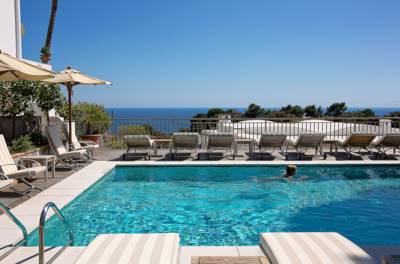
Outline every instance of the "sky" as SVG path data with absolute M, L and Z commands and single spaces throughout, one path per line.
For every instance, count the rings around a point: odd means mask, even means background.
M 80 86 L 75 89 L 74 100 L 97 103 L 112 107 L 242 107 L 254 102 L 265 107 L 274 107 L 289 104 L 313 104 L 325 106 L 338 101 L 345 101 L 348 105 L 358 107 L 400 107 L 400 0 L 187 0 L 116 0 L 110 1 L 88 0 L 59 0 L 58 11 L 51 50 L 53 55 L 51 62 L 53 69 L 58 71 L 70 66 L 90 75 L 113 82 L 113 86 Z M 44 43 L 50 11 L 50 1 L 21 0 L 21 14 L 25 32 L 23 39 L 23 58 L 39 60 L 40 50 Z

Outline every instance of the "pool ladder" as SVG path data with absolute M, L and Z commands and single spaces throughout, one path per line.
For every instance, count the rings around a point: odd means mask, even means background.
M 51 208 L 57 217 L 63 222 L 66 227 L 68 231 L 68 244 L 56 253 L 48 262 L 49 263 L 53 262 L 68 246 L 72 246 L 74 240 L 72 230 L 69 224 L 55 203 L 49 201 L 44 207 L 41 212 L 39 223 L 39 242 L 38 247 L 39 251 L 38 254 L 39 260 L 39 264 L 44 264 L 45 262 L 44 258 L 45 250 L 45 238 L 44 227 L 46 219 L 47 213 Z M 19 247 L 27 245 L 27 231 L 25 227 L 18 219 L 10 210 L 9 208 L 0 202 L 0 210 L 12 220 L 18 227 L 22 231 L 23 239 L 15 244 L 11 244 L 4 246 L 0 249 L 10 247 L 11 249 L 2 255 L 0 257 L 0 262 L 8 256 Z

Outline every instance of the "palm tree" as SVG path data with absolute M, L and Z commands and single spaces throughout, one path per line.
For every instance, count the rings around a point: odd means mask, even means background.
M 48 62 L 51 58 L 51 53 L 50 51 L 51 43 L 53 32 L 56 16 L 58 3 L 58 0 L 52 0 L 51 11 L 49 23 L 48 27 L 47 34 L 44 47 L 41 50 L 41 59 L 43 63 L 48 63 Z

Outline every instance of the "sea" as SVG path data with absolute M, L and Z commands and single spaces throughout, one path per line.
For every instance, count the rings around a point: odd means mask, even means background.
M 116 118 L 162 118 L 160 119 L 169 118 L 173 119 L 176 118 L 191 118 L 195 115 L 199 113 L 205 113 L 211 108 L 205 107 L 199 107 L 195 108 L 106 108 L 107 112 L 112 116 Z M 391 112 L 396 112 L 400 111 L 400 107 L 371 107 L 372 110 L 374 110 L 377 116 L 383 116 L 388 114 Z M 352 112 L 360 110 L 365 109 L 365 107 L 349 107 L 347 111 Z M 247 108 L 236 107 L 222 109 L 235 109 L 240 112 L 244 113 Z M 281 108 L 269 108 L 272 110 L 278 110 Z

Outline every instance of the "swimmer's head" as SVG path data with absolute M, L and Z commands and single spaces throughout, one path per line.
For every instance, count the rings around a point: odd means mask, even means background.
M 284 175 L 288 178 L 292 178 L 296 173 L 297 168 L 296 165 L 287 165 L 286 170 L 286 174 Z

